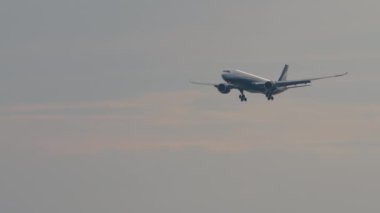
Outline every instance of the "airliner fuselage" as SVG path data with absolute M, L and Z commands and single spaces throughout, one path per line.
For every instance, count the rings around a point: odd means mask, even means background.
M 221 75 L 223 80 L 224 80 L 229 84 L 234 85 L 244 90 L 245 91 L 252 93 L 261 93 L 265 94 L 266 93 L 265 82 L 271 82 L 271 80 L 251 74 L 243 71 L 237 70 L 224 70 Z M 285 87 L 279 87 L 271 93 L 274 94 L 272 95 L 278 94 L 288 89 Z

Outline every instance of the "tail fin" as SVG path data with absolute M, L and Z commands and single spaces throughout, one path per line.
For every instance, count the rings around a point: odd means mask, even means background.
M 283 69 L 282 73 L 278 81 L 286 81 L 287 79 L 287 75 L 288 67 L 289 67 L 286 63 Z

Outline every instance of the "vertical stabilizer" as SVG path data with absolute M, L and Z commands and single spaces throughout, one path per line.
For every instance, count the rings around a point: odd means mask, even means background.
M 283 69 L 282 73 L 278 81 L 286 81 L 287 79 L 288 66 L 289 67 L 286 63 Z

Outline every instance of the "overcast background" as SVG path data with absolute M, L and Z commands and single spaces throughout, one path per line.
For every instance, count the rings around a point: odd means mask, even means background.
M 10 213 L 82 212 L 87 213 L 116 212 L 141 213 L 149 212 L 172 213 L 211 212 L 216 213 L 239 212 L 353 212 L 380 212 L 380 99 L 379 94 L 380 62 L 380 2 L 373 0 L 322 0 L 318 1 L 292 0 L 287 1 L 259 0 L 248 1 L 178 0 L 33 0 L 1 0 L 0 8 L 0 211 Z M 275 101 L 269 103 L 263 95 L 248 94 L 248 103 L 240 103 L 236 90 L 227 95 L 221 95 L 213 88 L 190 85 L 189 80 L 220 82 L 220 71 L 227 68 L 239 69 L 272 79 L 277 79 L 285 62 L 290 65 L 289 78 L 297 79 L 349 72 L 346 77 L 314 82 L 312 87 L 292 90 L 275 97 Z

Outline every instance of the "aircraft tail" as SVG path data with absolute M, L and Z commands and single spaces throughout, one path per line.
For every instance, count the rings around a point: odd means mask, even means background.
M 287 75 L 288 67 L 289 67 L 286 63 L 283 69 L 282 73 L 278 81 L 286 81 L 287 79 Z

